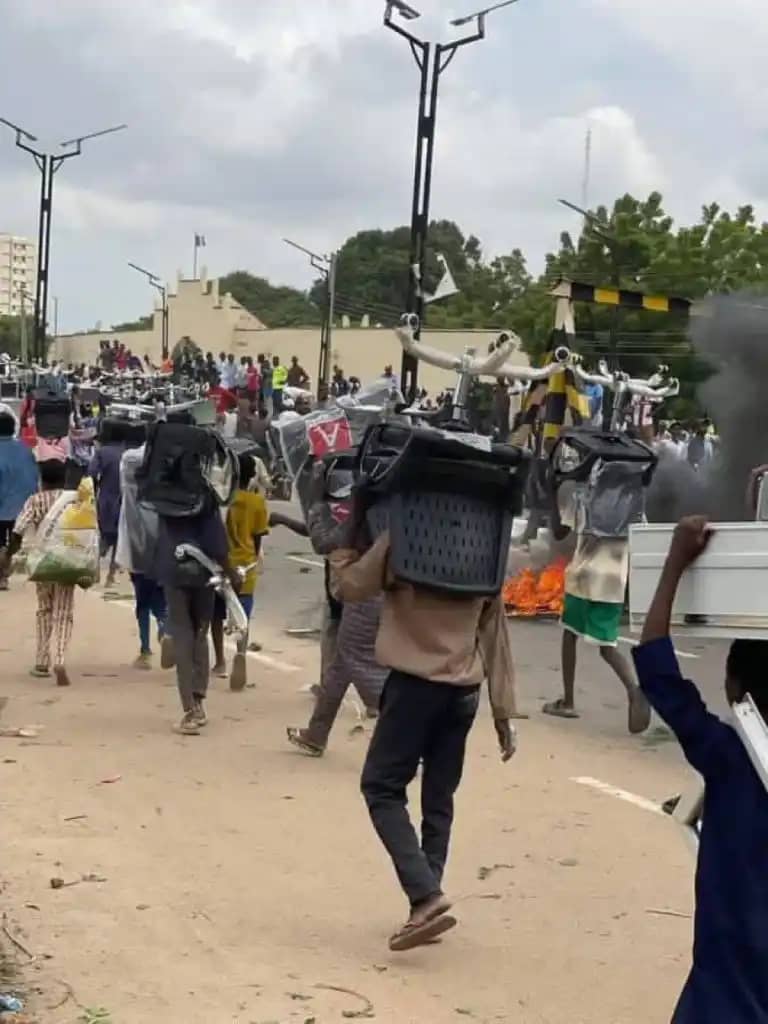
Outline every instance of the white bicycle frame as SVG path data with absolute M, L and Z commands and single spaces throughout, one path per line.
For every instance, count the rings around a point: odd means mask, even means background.
M 583 367 L 581 357 L 563 345 L 554 350 L 555 360 L 542 368 L 523 367 L 507 361 L 514 351 L 520 348 L 521 340 L 513 331 L 502 331 L 491 345 L 488 355 L 478 357 L 474 348 L 468 348 L 462 356 L 448 354 L 416 340 L 414 336 L 420 324 L 416 314 L 404 314 L 395 332 L 405 352 L 415 358 L 442 369 L 453 370 L 459 375 L 454 402 L 454 419 L 462 419 L 472 377 L 484 376 L 506 377 L 518 382 L 539 382 L 569 367 L 581 382 L 600 384 L 613 392 L 616 398 L 610 428 L 618 429 L 623 403 L 620 398 L 627 395 L 643 397 L 657 401 L 679 394 L 680 385 L 677 379 L 668 377 L 668 367 L 660 366 L 655 374 L 646 380 L 631 377 L 619 371 L 610 371 L 605 361 L 599 361 L 597 372 L 587 372 Z
M 245 638 L 248 632 L 249 622 L 234 588 L 220 565 L 208 557 L 197 546 L 190 544 L 182 544 L 177 546 L 174 553 L 176 559 L 180 561 L 186 558 L 192 558 L 211 573 L 211 578 L 208 583 L 224 600 L 227 611 L 226 631 L 230 633 L 236 633 Z M 256 568 L 260 562 L 256 561 L 245 567 L 238 567 L 237 571 L 244 581 L 248 573 Z

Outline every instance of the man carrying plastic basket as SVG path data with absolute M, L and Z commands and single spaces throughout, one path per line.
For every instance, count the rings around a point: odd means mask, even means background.
M 70 681 L 65 665 L 65 656 L 72 632 L 75 583 L 37 582 L 36 586 L 38 607 L 36 616 L 37 648 L 36 662 L 31 674 L 37 677 L 46 678 L 50 676 L 51 658 L 50 645 L 53 640 L 53 667 L 57 685 L 68 686 Z M 7 565 L 21 546 L 24 535 L 31 528 L 37 530 L 62 494 L 66 469 L 64 461 L 48 460 L 39 464 L 41 490 L 28 498 L 15 522 L 9 543 L 0 555 L 3 564 Z

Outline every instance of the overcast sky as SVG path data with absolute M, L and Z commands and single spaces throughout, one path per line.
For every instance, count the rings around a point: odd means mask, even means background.
M 325 252 L 359 229 L 408 222 L 418 75 L 405 41 L 382 28 L 383 0 L 12 0 L 0 0 L 1 115 L 55 141 L 125 121 L 129 131 L 89 143 L 82 157 L 65 163 L 55 182 L 52 292 L 60 297 L 60 327 L 71 330 L 131 318 L 149 310 L 148 288 L 125 265 L 131 259 L 173 281 L 178 268 L 191 272 L 193 232 L 208 236 L 202 259 L 214 274 L 238 268 L 306 288 L 313 277 L 303 258 L 280 242 L 284 234 Z M 592 125 L 593 145 L 590 203 L 609 202 L 619 193 L 662 190 L 669 211 L 678 219 L 694 218 L 703 202 L 754 203 L 761 214 L 767 209 L 768 9 L 762 0 L 522 0 L 488 19 L 488 39 L 461 51 L 441 81 L 432 215 L 455 219 L 465 231 L 478 234 L 488 255 L 522 247 L 535 270 L 563 227 L 578 227 L 578 218 L 555 206 L 558 195 L 580 199 L 585 131 Z M 39 178 L 30 157 L 14 148 L 12 132 L 0 133 L 0 230 L 35 235 Z M 411 0 L 425 15 L 409 25 L 428 38 L 450 39 L 447 21 L 483 0 Z

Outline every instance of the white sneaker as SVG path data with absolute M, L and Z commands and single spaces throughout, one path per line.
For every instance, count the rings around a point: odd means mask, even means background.
M 175 731 L 182 735 L 200 735 L 200 725 L 193 710 L 185 714 L 179 724 L 175 727 Z

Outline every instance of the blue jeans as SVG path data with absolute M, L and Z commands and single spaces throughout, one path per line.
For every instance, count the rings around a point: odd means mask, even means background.
M 131 580 L 134 588 L 135 598 L 135 612 L 139 630 L 141 654 L 150 653 L 150 637 L 151 615 L 154 615 L 158 626 L 158 635 L 161 637 L 167 633 L 167 608 L 164 590 L 158 582 L 140 573 L 131 573 Z

